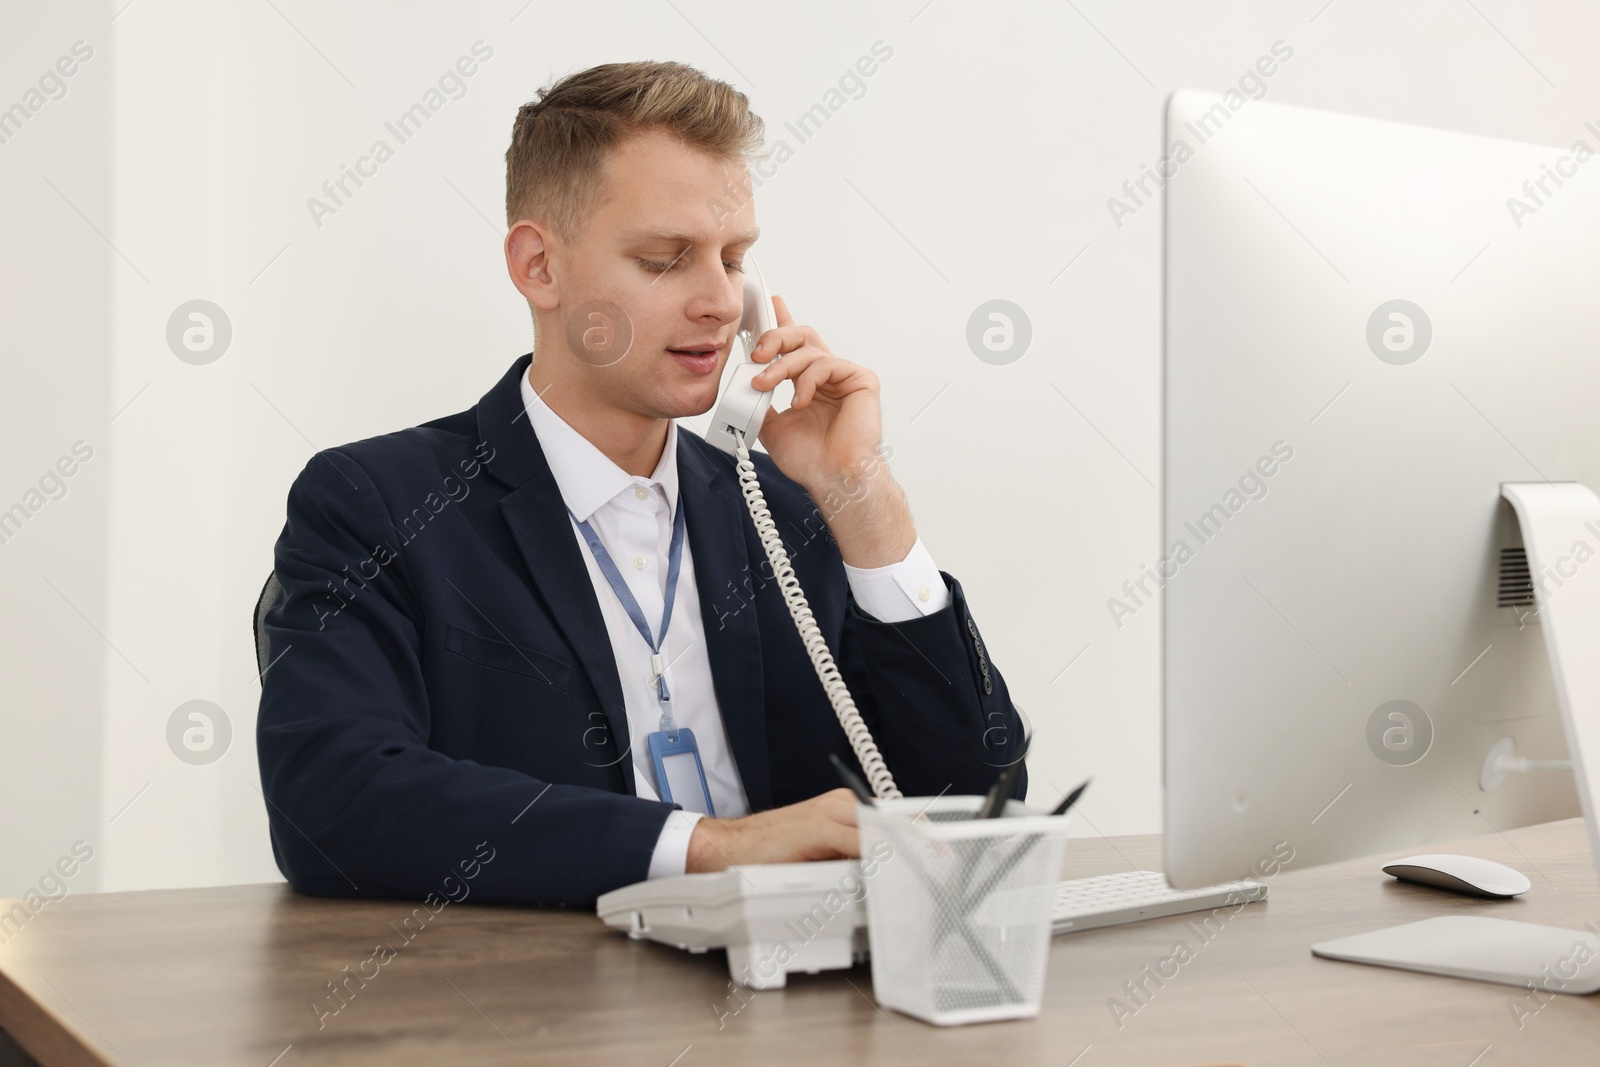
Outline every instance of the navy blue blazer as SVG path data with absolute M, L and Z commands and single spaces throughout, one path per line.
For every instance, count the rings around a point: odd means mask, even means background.
M 424 425 L 317 453 L 294 481 L 274 558 L 281 591 L 263 618 L 267 662 L 257 724 L 258 757 L 276 863 L 292 885 L 305 893 L 334 896 L 443 897 L 470 870 L 474 899 L 588 906 L 603 892 L 642 880 L 671 805 L 635 796 L 629 729 L 609 635 L 559 490 L 522 406 L 520 384 L 532 357 L 523 355 L 474 408 Z M 942 571 L 952 602 L 939 613 L 892 624 L 862 614 L 851 597 L 840 553 L 808 493 L 755 451 L 758 477 L 819 625 L 899 787 L 906 796 L 983 793 L 1021 744 L 1020 720 L 954 578 Z M 716 695 L 743 786 L 754 811 L 799 802 L 840 785 L 827 754 L 855 760 L 777 589 L 739 489 L 733 459 L 679 425 L 677 465 Z

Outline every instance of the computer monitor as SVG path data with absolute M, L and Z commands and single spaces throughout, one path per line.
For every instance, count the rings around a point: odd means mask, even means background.
M 1519 143 L 1183 89 L 1167 101 L 1164 157 L 1151 170 L 1164 187 L 1164 404 L 1162 552 L 1137 587 L 1160 595 L 1167 875 L 1185 888 L 1278 868 L 1288 855 L 1294 868 L 1580 815 L 1600 779 L 1600 543 L 1600 391 L 1600 128 L 1574 129 L 1568 148 Z M 1531 484 L 1529 520 L 1547 527 L 1532 573 L 1517 514 L 1501 487 Z M 1559 616 L 1562 654 L 1546 646 Z M 1600 856 L 1591 806 L 1590 847 Z

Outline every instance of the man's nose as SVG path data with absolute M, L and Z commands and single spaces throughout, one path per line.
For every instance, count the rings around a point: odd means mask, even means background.
M 720 322 L 737 322 L 743 311 L 743 290 L 742 275 L 737 272 L 730 273 L 718 263 L 715 276 L 709 279 L 701 297 L 701 307 L 696 310 L 699 315 L 708 315 Z

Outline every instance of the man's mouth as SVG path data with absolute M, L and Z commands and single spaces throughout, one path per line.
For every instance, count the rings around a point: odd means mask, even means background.
M 696 374 L 707 374 L 715 369 L 718 361 L 720 349 L 717 345 L 706 343 L 667 348 L 667 350 L 682 367 Z

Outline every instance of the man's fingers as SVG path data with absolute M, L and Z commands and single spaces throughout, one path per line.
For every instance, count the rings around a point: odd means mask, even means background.
M 845 858 L 859 858 L 859 832 L 852 826 L 846 826 L 836 822 L 831 822 L 826 825 L 826 842 L 835 853 Z
M 791 407 L 804 407 L 812 398 L 820 385 L 826 383 L 833 375 L 834 369 L 830 364 L 822 362 L 814 362 L 793 380 L 795 392 Z
M 818 796 L 828 816 L 841 824 L 853 828 L 857 827 L 856 809 L 858 801 L 853 792 L 848 788 L 840 787 Z
M 792 326 L 776 326 L 758 337 L 750 354 L 752 360 L 758 362 L 766 362 L 781 353 L 786 354 L 805 345 L 804 328 Z
M 786 379 L 794 377 L 818 359 L 831 358 L 828 353 L 810 346 L 805 346 L 785 354 L 784 358 L 769 365 L 756 375 L 752 382 L 758 388 L 775 388 L 777 384 Z
M 695 833 L 712 842 L 712 835 L 702 831 L 724 827 L 741 827 L 743 831 L 717 849 L 727 864 L 822 860 L 859 857 L 860 851 L 856 814 L 857 799 L 850 789 L 839 787 L 795 804 L 735 820 L 700 820 Z M 699 869 L 715 869 L 719 866 L 701 857 L 703 865 Z
M 780 323 L 758 337 L 750 358 L 758 362 L 764 362 L 779 353 L 786 354 L 804 346 L 812 346 L 832 354 L 817 331 L 811 326 Z

